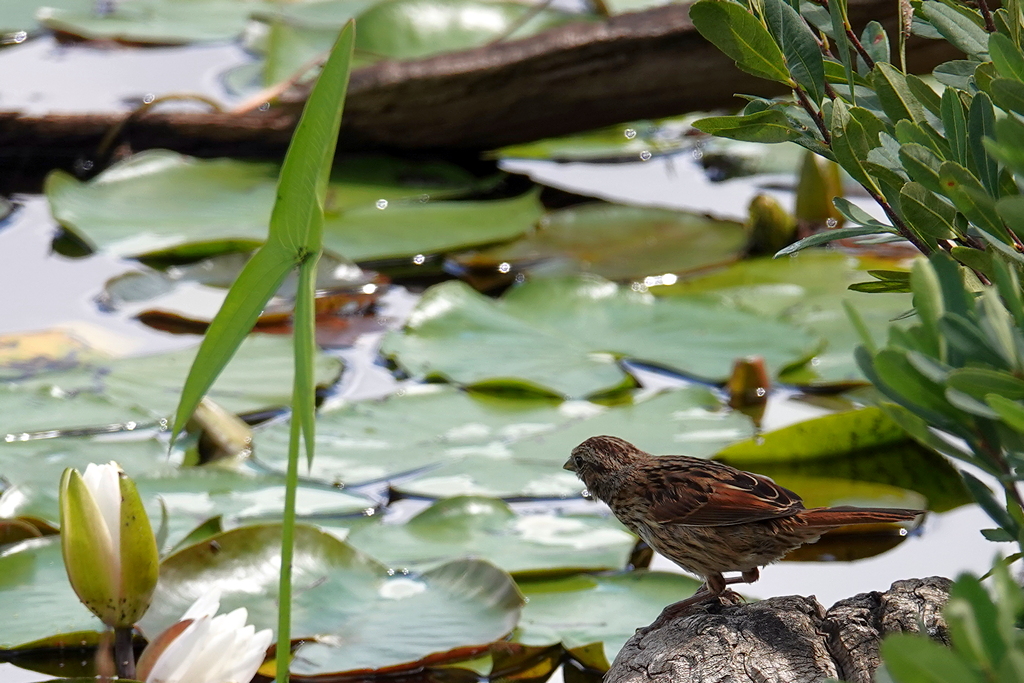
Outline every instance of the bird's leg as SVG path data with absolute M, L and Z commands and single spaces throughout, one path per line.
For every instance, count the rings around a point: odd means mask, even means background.
M 704 584 L 690 597 L 667 606 L 651 625 L 643 629 L 638 629 L 638 633 L 661 627 L 665 623 L 681 616 L 694 606 L 704 602 L 716 599 L 721 595 L 732 591 L 727 591 L 727 584 L 737 581 L 727 580 L 720 573 L 706 575 Z
M 723 579 L 722 588 L 723 592 L 725 590 L 725 586 L 740 583 L 755 583 L 759 578 L 759 569 L 755 567 L 755 568 L 743 571 L 741 575 L 737 577 L 731 577 L 727 579 Z

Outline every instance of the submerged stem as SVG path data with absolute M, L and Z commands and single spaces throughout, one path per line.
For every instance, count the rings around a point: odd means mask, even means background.
M 134 679 L 136 674 L 135 659 L 133 644 L 133 627 L 114 627 L 114 655 L 116 671 L 117 675 L 121 678 Z

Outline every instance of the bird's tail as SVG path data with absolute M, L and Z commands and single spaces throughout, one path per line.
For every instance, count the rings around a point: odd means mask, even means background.
M 848 506 L 837 507 L 808 509 L 799 513 L 799 518 L 809 526 L 831 527 L 858 524 L 883 523 L 892 523 L 912 520 L 925 511 L 920 510 L 893 508 L 863 508 Z

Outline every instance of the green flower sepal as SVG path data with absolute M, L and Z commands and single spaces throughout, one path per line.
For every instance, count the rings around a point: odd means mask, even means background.
M 62 552 L 69 580 L 80 600 L 107 625 L 116 628 L 130 627 L 141 618 L 149 606 L 158 579 L 159 557 L 154 534 L 135 485 L 114 462 L 105 465 L 89 464 L 83 475 L 71 467 L 64 471 L 60 486 L 60 515 Z

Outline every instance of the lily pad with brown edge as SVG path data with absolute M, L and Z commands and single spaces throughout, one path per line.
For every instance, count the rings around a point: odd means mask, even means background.
M 402 329 L 386 336 L 381 350 L 412 376 L 443 379 L 464 386 L 510 387 L 565 398 L 580 398 L 612 392 L 622 387 L 628 378 L 615 361 L 625 358 L 649 363 L 708 380 L 724 381 L 735 359 L 751 355 L 762 355 L 773 373 L 809 358 L 821 341 L 793 325 L 696 298 L 658 298 L 590 275 L 527 281 L 494 300 L 481 296 L 459 281 L 449 281 L 428 289 Z
M 102 308 L 130 313 L 149 326 L 170 331 L 203 333 L 227 294 L 227 290 L 250 258 L 250 253 L 236 252 L 217 255 L 194 263 L 159 270 L 142 266 L 108 280 L 98 300 Z M 387 288 L 387 279 L 330 254 L 324 254 L 318 262 L 315 307 L 318 323 L 332 316 L 364 314 Z M 293 271 L 264 308 L 254 328 L 258 331 L 290 330 L 297 276 Z
M 486 250 L 457 255 L 454 260 L 469 271 L 501 268 L 545 274 L 553 272 L 589 272 L 611 280 L 644 282 L 645 277 L 679 273 L 733 261 L 741 255 L 748 238 L 742 225 L 695 214 L 656 208 L 626 206 L 603 203 L 592 203 L 571 207 L 550 213 L 541 220 L 537 229 L 516 242 Z
M 518 515 L 501 500 L 476 496 L 459 496 L 438 501 L 403 524 L 379 524 L 356 529 L 345 539 L 351 544 L 392 567 L 417 568 L 460 557 L 480 557 L 514 575 L 541 573 L 624 569 L 637 539 L 611 516 L 566 515 L 555 511 Z
M 83 632 L 102 632 L 106 627 L 78 599 L 68 580 L 62 557 L 60 539 L 55 536 L 31 539 L 0 548 L 0 601 L 3 605 L 5 618 L 0 621 L 0 657 L 7 650 L 15 649 L 62 633 Z
M 54 219 L 93 248 L 122 256 L 163 261 L 191 261 L 227 251 L 246 251 L 259 245 L 266 237 L 279 171 L 278 164 L 227 159 L 199 159 L 164 150 L 148 150 L 112 166 L 85 183 L 59 170 L 48 175 L 44 188 Z M 481 221 L 472 227 L 457 223 L 466 210 L 463 206 L 445 214 L 447 203 L 438 200 L 471 194 L 479 181 L 458 167 L 436 162 L 414 163 L 377 156 L 346 158 L 337 163 L 329 185 L 325 207 L 325 248 L 355 261 L 394 254 L 388 240 L 399 236 L 412 244 L 419 228 L 405 210 L 388 212 L 376 206 L 392 207 L 410 201 L 409 207 L 429 209 L 426 221 L 451 220 L 456 236 L 450 240 L 451 248 L 501 241 L 529 229 L 529 219 L 510 236 L 507 221 L 522 217 L 514 210 L 533 206 L 539 216 L 539 203 L 531 197 L 495 202 L 493 215 L 479 208 L 470 218 Z M 377 241 L 361 236 L 348 236 L 346 230 L 361 230 L 368 224 L 389 233 Z M 420 235 L 431 243 L 444 241 L 443 234 Z M 350 228 L 344 218 L 349 211 L 355 211 Z M 348 252 L 349 242 L 359 247 L 359 253 Z M 465 232 L 473 232 L 477 238 L 466 241 Z
M 129 358 L 92 360 L 72 370 L 63 372 L 41 373 L 22 382 L 26 390 L 41 390 L 59 394 L 95 394 L 125 408 L 122 423 L 136 419 L 140 409 L 154 419 L 164 418 L 172 414 L 176 407 L 181 388 L 198 348 Z M 261 335 L 253 335 L 244 341 L 208 394 L 210 398 L 227 410 L 240 413 L 284 406 L 290 404 L 293 372 L 293 345 L 290 337 Z M 341 360 L 319 352 L 314 361 L 315 379 L 318 386 L 326 386 L 336 381 L 342 372 Z M 61 415 L 53 415 L 52 422 L 45 428 L 80 427 L 85 425 L 64 423 Z M 33 419 L 37 425 L 47 421 Z
M 797 254 L 781 259 L 762 258 L 745 260 L 716 273 L 652 290 L 658 295 L 667 297 L 701 295 L 736 309 L 759 314 L 796 325 L 824 339 L 826 344 L 810 362 L 783 373 L 781 380 L 797 384 L 817 385 L 866 383 L 853 357 L 853 351 L 862 341 L 842 304 L 847 300 L 856 310 L 877 342 L 884 340 L 890 324 L 912 308 L 911 295 L 902 293 L 870 294 L 848 290 L 848 286 L 864 280 L 868 268 L 894 268 L 894 262 L 865 259 L 831 251 L 805 250 Z
M 295 556 L 293 568 L 292 636 L 318 639 L 299 646 L 291 668 L 296 675 L 314 675 L 398 665 L 453 648 L 487 644 L 502 638 L 516 626 L 524 599 L 508 574 L 481 560 L 457 560 L 422 573 L 392 573 L 383 565 L 326 532 L 300 524 L 295 529 Z M 153 605 L 139 624 L 146 634 L 157 633 L 176 621 L 192 602 L 211 587 L 222 589 L 222 612 L 245 606 L 256 629 L 277 627 L 276 597 L 281 536 L 280 525 L 266 524 L 233 529 L 177 552 L 163 560 Z
M 684 599 L 695 593 L 701 584 L 698 580 L 675 573 L 639 570 L 609 574 L 583 574 L 567 577 L 521 581 L 520 588 L 528 600 L 514 637 L 515 641 L 530 645 L 561 643 L 568 650 L 599 642 L 603 643 L 606 660 L 611 661 L 635 630 L 652 622 L 666 606 Z
M 753 425 L 747 416 L 725 409 L 717 396 L 706 387 L 693 385 L 630 404 L 608 407 L 584 401 L 560 402 L 534 396 L 508 397 L 461 391 L 447 385 L 412 385 L 406 393 L 375 401 L 365 401 L 323 411 L 318 415 L 315 458 L 307 476 L 322 483 L 351 486 L 373 481 L 388 481 L 401 494 L 433 498 L 469 495 L 500 497 L 577 497 L 583 486 L 574 475 L 560 468 L 573 447 L 592 435 L 606 433 L 633 440 L 639 446 L 655 453 L 677 452 L 706 457 L 731 442 L 753 435 Z M 254 454 L 258 464 L 283 474 L 287 465 L 288 424 L 279 423 L 254 431 Z

